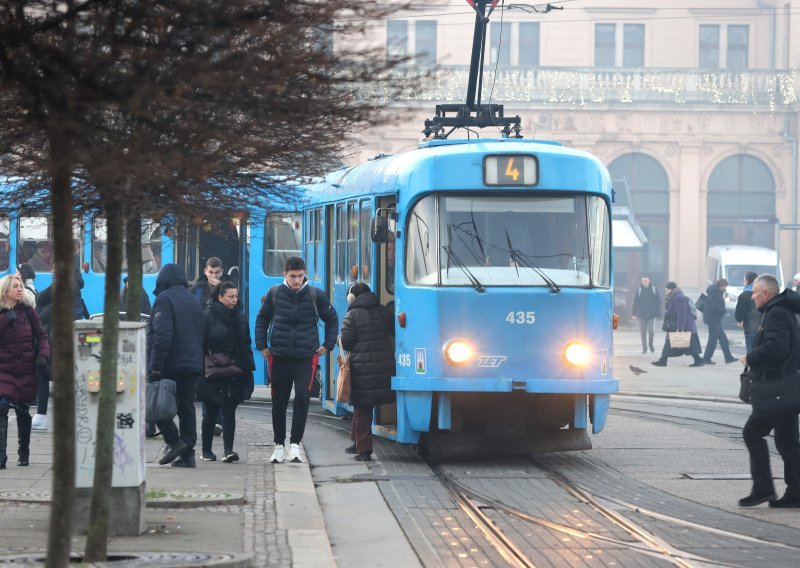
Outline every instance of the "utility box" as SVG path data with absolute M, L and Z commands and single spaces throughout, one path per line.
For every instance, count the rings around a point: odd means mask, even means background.
M 109 525 L 109 535 L 141 535 L 145 530 L 145 395 L 146 373 L 146 324 L 138 322 L 119 322 L 119 330 L 113 460 L 113 471 Z M 85 533 L 88 527 L 95 463 L 95 450 L 100 378 L 100 363 L 102 332 L 102 320 L 91 320 L 74 322 L 75 365 L 76 445 L 76 486 L 74 516 L 75 533 Z

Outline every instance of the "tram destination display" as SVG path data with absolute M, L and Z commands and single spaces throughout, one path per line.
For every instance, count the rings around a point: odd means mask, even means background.
M 484 184 L 489 185 L 516 186 L 532 186 L 538 182 L 538 162 L 533 155 L 493 155 L 485 157 L 483 167 Z

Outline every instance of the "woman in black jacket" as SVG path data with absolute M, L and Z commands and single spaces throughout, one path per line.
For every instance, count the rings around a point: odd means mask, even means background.
M 394 402 L 394 394 L 391 388 L 391 378 L 395 373 L 394 342 L 394 328 L 393 315 L 386 306 L 381 305 L 378 298 L 365 283 L 357 283 L 350 287 L 347 298 L 349 306 L 342 325 L 341 338 L 341 347 L 350 354 L 351 384 L 351 393 L 350 402 L 354 409 L 351 437 L 355 443 L 346 451 L 357 454 L 355 459 L 362 461 L 370 460 L 372 452 L 372 438 L 371 427 L 374 406 Z
M 233 449 L 235 426 L 235 414 L 238 404 L 243 400 L 249 399 L 254 389 L 253 373 L 255 369 L 249 327 L 240 309 L 237 308 L 238 296 L 237 284 L 226 281 L 219 284 L 212 292 L 210 306 L 205 310 L 204 353 L 211 354 L 225 353 L 229 355 L 238 367 L 244 371 L 243 375 L 219 379 L 202 379 L 198 388 L 198 398 L 205 403 L 206 411 L 202 421 L 202 459 L 206 461 L 216 461 L 216 457 L 211 451 L 216 419 L 221 409 L 223 420 L 223 433 L 224 455 L 221 461 L 228 463 L 238 461 L 239 456 Z

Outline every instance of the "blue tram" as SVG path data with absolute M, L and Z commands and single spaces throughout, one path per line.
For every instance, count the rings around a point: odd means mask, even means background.
M 218 256 L 223 262 L 225 277 L 239 283 L 245 310 L 252 329 L 263 296 L 270 287 L 281 282 L 286 257 L 301 255 L 300 213 L 279 206 L 249 211 L 246 216 L 221 222 L 183 223 L 171 226 L 168 222 L 142 219 L 143 288 L 152 300 L 157 274 L 163 264 L 177 262 L 185 268 L 189 281 L 193 282 L 202 276 L 206 260 L 211 256 Z M 46 211 L 14 211 L 0 209 L 0 276 L 15 272 L 18 264 L 29 263 L 37 272 L 35 284 L 40 291 L 52 283 L 52 219 Z M 105 220 L 101 215 L 86 214 L 76 218 L 73 229 L 76 266 L 81 269 L 84 282 L 82 296 L 90 313 L 101 313 L 103 309 L 107 246 Z M 256 353 L 256 384 L 267 384 L 266 367 L 260 354 Z
M 422 142 L 416 150 L 393 156 L 379 156 L 368 163 L 336 172 L 308 188 L 304 208 L 304 253 L 312 283 L 328 290 L 341 318 L 346 313 L 348 288 L 356 281 L 365 281 L 396 314 L 396 374 L 391 380 L 397 403 L 376 408 L 374 433 L 404 443 L 425 443 L 445 454 L 464 445 L 486 444 L 495 452 L 591 448 L 587 430 L 598 433 L 605 425 L 611 394 L 619 389 L 612 371 L 612 273 L 610 207 L 612 188 L 606 168 L 593 156 L 558 144 L 505 138 Z M 331 412 L 343 415 L 352 409 L 337 401 L 332 356 L 323 370 L 322 404 Z

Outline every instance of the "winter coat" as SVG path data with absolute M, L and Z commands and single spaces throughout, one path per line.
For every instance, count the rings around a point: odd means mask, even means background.
M 341 340 L 343 349 L 350 353 L 351 391 L 350 403 L 354 406 L 369 406 L 394 402 L 394 394 L 391 388 L 391 378 L 395 373 L 394 340 L 394 325 L 393 316 L 387 307 L 380 304 L 376 295 L 370 291 L 359 295 L 349 307 L 342 324 Z
M 689 348 L 676 348 L 670 347 L 667 356 L 672 357 L 676 356 L 689 355 L 695 356 L 700 354 L 702 350 L 697 330 L 694 316 L 692 315 L 689 300 L 680 289 L 675 289 L 668 293 L 666 300 L 666 307 L 662 329 L 667 332 L 678 331 L 688 331 L 692 333 Z M 668 336 L 666 341 L 669 342 Z
M 706 289 L 706 298 L 703 313 L 703 322 L 708 325 L 715 325 L 720 324 L 726 312 L 725 303 L 723 295 L 723 291 L 713 284 Z
M 152 310 L 151 302 L 148 295 L 142 287 L 141 293 L 140 314 L 150 315 Z M 124 312 L 127 311 L 127 305 L 126 300 L 127 298 L 128 286 L 124 286 L 120 294 L 120 311 Z
M 188 284 L 183 267 L 176 264 L 165 264 L 157 278 L 155 292 L 156 298 L 153 304 L 151 319 L 148 324 L 147 346 L 148 350 L 148 372 L 158 371 L 166 377 L 176 373 L 201 375 L 204 370 L 203 345 L 203 335 L 204 325 L 203 312 L 198 302 L 188 291 Z
M 667 295 L 663 329 L 666 332 L 673 331 L 689 331 L 693 333 L 697 333 L 696 323 L 690 309 L 689 300 L 680 289 L 676 289 Z
M 13 402 L 30 404 L 36 397 L 36 360 L 39 355 L 50 358 L 50 349 L 47 335 L 34 309 L 18 302 L 12 310 L 5 309 L 0 312 L 0 397 L 6 397 Z M 38 353 L 33 343 L 35 339 L 38 345 Z
M 760 326 L 763 317 L 762 313 L 758 311 L 752 298 L 752 285 L 747 285 L 739 296 L 735 310 L 735 318 L 737 322 L 743 322 L 743 330 L 745 334 L 753 334 L 757 332 Z
M 747 362 L 751 369 L 757 376 L 772 380 L 780 379 L 783 375 L 800 369 L 800 328 L 798 324 L 797 315 L 800 311 L 800 295 L 792 290 L 786 290 L 771 299 L 766 305 L 762 307 L 763 319 L 761 326 L 754 339 L 752 350 L 747 353 Z
M 229 309 L 217 300 L 213 299 L 209 308 L 204 311 L 204 353 L 227 353 L 232 357 L 238 367 L 245 371 L 244 376 L 210 380 L 202 379 L 198 385 L 198 398 L 220 404 L 229 396 L 239 401 L 249 399 L 254 389 L 253 373 L 255 366 L 249 327 L 241 311 L 237 308 Z
M 48 334 L 51 334 L 52 322 L 52 314 L 53 286 L 52 285 L 39 292 L 36 298 L 36 310 L 44 327 Z M 74 271 L 73 306 L 73 320 L 77 320 L 88 319 L 90 315 L 82 297 L 81 291 L 84 287 L 84 281 L 81 272 L 76 268 Z
M 661 300 L 660 295 L 655 286 L 651 283 L 649 287 L 640 286 L 635 293 L 632 311 L 632 315 L 644 320 L 652 319 L 660 316 L 661 312 Z
M 213 288 L 209 286 L 208 280 L 204 273 L 192 284 L 188 291 L 197 299 L 204 310 L 210 307 L 211 303 L 211 292 Z
M 312 356 L 319 348 L 319 334 L 317 324 L 317 314 L 325 323 L 325 337 L 323 345 L 328 351 L 332 350 L 336 342 L 338 327 L 338 316 L 324 291 L 316 288 L 316 310 L 307 280 L 297 292 L 284 283 L 271 288 L 266 296 L 257 316 L 255 328 L 255 338 L 256 348 L 261 350 L 268 346 L 271 355 L 288 358 L 303 358 Z

